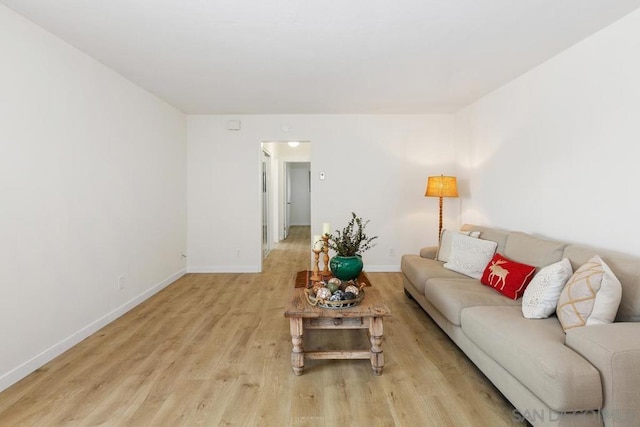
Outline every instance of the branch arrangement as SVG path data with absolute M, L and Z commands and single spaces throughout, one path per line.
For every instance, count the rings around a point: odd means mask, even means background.
M 372 243 L 379 236 L 368 237 L 365 232 L 365 229 L 370 220 L 363 221 L 363 219 L 352 212 L 352 218 L 347 225 L 342 231 L 338 230 L 328 236 L 328 245 L 330 249 L 336 252 L 338 256 L 361 256 L 362 253 L 374 247 L 376 243 Z

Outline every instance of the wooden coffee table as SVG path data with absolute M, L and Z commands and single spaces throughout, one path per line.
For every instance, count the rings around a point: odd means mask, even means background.
M 369 286 L 365 288 L 365 297 L 360 304 L 354 307 L 342 309 L 328 309 L 310 305 L 306 299 L 303 287 L 295 287 L 290 291 L 289 300 L 284 315 L 290 319 L 290 329 L 293 347 L 291 354 L 292 369 L 296 375 L 301 375 L 303 371 L 305 358 L 312 359 L 370 359 L 373 372 L 377 375 L 381 374 L 384 363 L 383 351 L 381 347 L 383 336 L 383 318 L 392 314 L 382 299 L 379 292 L 373 286 Z M 332 330 L 355 329 L 368 329 L 371 349 L 338 350 L 330 351 L 305 351 L 303 347 L 303 336 L 305 331 L 315 329 Z

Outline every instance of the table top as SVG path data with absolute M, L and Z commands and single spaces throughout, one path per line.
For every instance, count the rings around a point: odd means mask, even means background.
M 365 317 L 381 317 L 390 316 L 391 312 L 376 288 L 372 286 L 368 286 L 364 288 L 365 296 L 361 303 L 353 307 L 337 309 L 329 309 L 310 305 L 307 300 L 304 292 L 306 288 L 300 287 L 293 287 L 289 293 L 284 315 L 289 318 L 293 317 L 302 318 L 342 318 Z

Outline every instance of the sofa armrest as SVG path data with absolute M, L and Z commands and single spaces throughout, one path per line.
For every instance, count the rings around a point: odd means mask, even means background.
M 640 322 L 620 322 L 605 325 L 594 325 L 571 329 L 566 333 L 566 345 L 588 360 L 600 373 L 603 389 L 603 407 L 601 413 L 606 427 L 636 426 L 640 416 L 640 371 Z
M 419 253 L 421 258 L 435 259 L 438 250 L 438 246 L 430 246 L 432 247 L 427 247 L 421 248 Z

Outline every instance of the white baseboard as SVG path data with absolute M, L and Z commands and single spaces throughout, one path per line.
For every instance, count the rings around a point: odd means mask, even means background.
M 124 314 L 132 309 L 186 274 L 186 270 L 183 268 L 150 288 L 146 291 L 132 299 L 66 338 L 10 371 L 0 377 L 0 392 L 6 389 L 64 352 Z
M 186 268 L 188 273 L 258 273 L 262 270 L 260 266 L 190 266 Z

